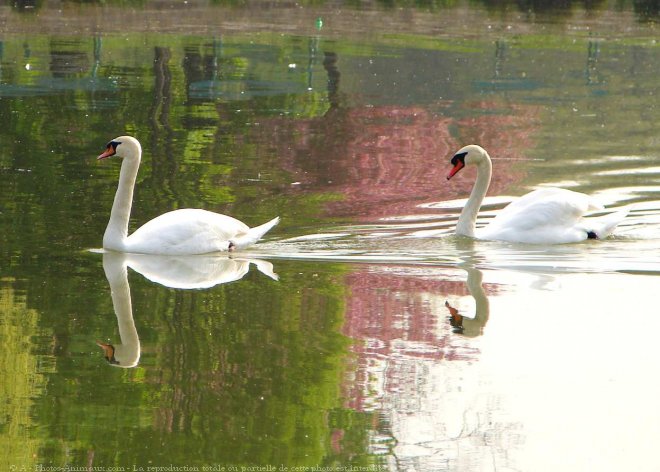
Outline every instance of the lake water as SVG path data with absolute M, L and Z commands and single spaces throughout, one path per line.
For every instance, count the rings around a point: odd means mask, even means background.
M 0 469 L 12 471 L 54 470 L 375 471 L 657 471 L 660 421 L 658 367 L 660 240 L 660 49 L 657 10 L 643 2 L 561 3 L 562 9 L 504 2 L 446 2 L 344 4 L 337 2 L 233 4 L 145 2 L 138 6 L 22 1 L 0 9 L 0 317 Z M 481 143 L 494 158 L 494 178 L 479 222 L 496 214 L 509 199 L 541 186 L 556 185 L 595 195 L 606 207 L 631 211 L 614 235 L 606 240 L 559 246 L 532 246 L 479 241 L 453 236 L 453 227 L 475 177 L 468 169 L 447 183 L 450 156 L 466 143 Z M 165 257 L 106 254 L 99 250 L 117 183 L 119 162 L 95 160 L 110 139 L 125 133 L 137 136 L 144 148 L 130 228 L 174 208 L 199 207 L 233 215 L 252 226 L 279 215 L 283 221 L 259 244 L 230 256 Z

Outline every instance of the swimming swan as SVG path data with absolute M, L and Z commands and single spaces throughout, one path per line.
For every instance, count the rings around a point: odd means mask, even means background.
M 98 156 L 98 161 L 114 156 L 123 158 L 117 191 L 114 200 L 109 221 L 103 239 L 104 249 L 130 253 L 172 255 L 201 254 L 244 248 L 256 242 L 268 231 L 279 222 L 279 217 L 254 228 L 250 228 L 242 222 L 232 217 L 200 209 L 179 209 L 165 213 L 149 221 L 129 236 L 128 231 L 135 182 L 141 158 L 141 145 L 134 137 L 122 136 L 114 139 L 108 143 L 105 152 Z
M 131 268 L 149 280 L 170 288 L 183 289 L 204 289 L 239 280 L 247 273 L 253 263 L 261 273 L 275 280 L 279 279 L 270 262 L 258 259 L 238 258 L 225 254 L 219 255 L 174 256 L 164 255 L 130 254 L 111 251 L 104 251 L 103 256 L 103 268 L 109 284 L 113 306 L 117 320 L 121 344 L 114 344 L 97 341 L 96 343 L 103 351 L 105 358 L 112 366 L 130 368 L 137 366 L 140 358 L 141 348 L 138 332 L 134 323 L 131 295 L 127 267 Z
M 475 165 L 477 169 L 477 178 L 468 200 L 459 217 L 456 228 L 456 234 L 487 240 L 494 240 L 538 244 L 553 244 L 572 243 L 590 239 L 601 239 L 611 234 L 627 213 L 627 209 L 599 217 L 583 218 L 588 211 L 603 210 L 603 206 L 585 194 L 558 188 L 542 188 L 531 192 L 515 200 L 498 213 L 485 228 L 475 229 L 477 214 L 490 184 L 492 169 L 491 159 L 486 151 L 478 145 L 468 145 L 459 150 L 450 160 L 453 167 L 447 177 L 447 181 L 468 165 Z

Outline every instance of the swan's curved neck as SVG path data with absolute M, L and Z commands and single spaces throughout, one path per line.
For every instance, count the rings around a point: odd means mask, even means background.
M 483 330 L 489 318 L 489 301 L 482 285 L 483 279 L 483 274 L 479 269 L 473 268 L 466 269 L 468 275 L 467 280 L 467 287 L 470 293 L 474 297 L 476 310 L 474 319 L 467 321 L 465 319 L 463 324 L 464 328 L 463 335 L 471 337 L 478 336 L 483 334 Z
M 115 347 L 114 355 L 119 367 L 134 367 L 138 363 L 140 356 L 140 342 L 133 317 L 130 288 L 128 280 L 127 263 L 124 257 L 117 254 L 105 253 L 103 259 L 103 266 L 111 291 L 113 306 L 117 319 L 121 344 Z
M 123 159 L 120 174 L 118 187 L 115 196 L 110 217 L 103 239 L 103 244 L 104 248 L 120 251 L 124 250 L 128 234 L 128 228 L 132 204 L 134 187 L 141 157 L 138 150 L 134 155 Z
M 456 230 L 456 234 L 465 236 L 474 237 L 477 215 L 487 191 L 490 183 L 492 171 L 492 165 L 490 159 L 487 157 L 477 164 L 477 177 L 474 185 L 468 200 L 462 211 L 457 223 Z

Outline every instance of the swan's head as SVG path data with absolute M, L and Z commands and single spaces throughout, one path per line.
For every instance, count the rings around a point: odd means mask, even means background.
M 132 368 L 138 365 L 140 355 L 138 349 L 132 348 L 126 349 L 126 346 L 118 346 L 116 347 L 111 344 L 102 343 L 100 340 L 95 343 L 103 350 L 104 357 L 108 362 L 111 365 L 115 367 Z
M 452 157 L 451 162 L 453 167 L 447 176 L 447 180 L 451 179 L 457 173 L 466 166 L 471 165 L 478 165 L 485 162 L 491 162 L 487 152 L 482 147 L 472 144 L 474 145 L 469 145 L 462 148 Z
M 97 159 L 100 160 L 115 156 L 115 157 L 126 158 L 131 158 L 140 157 L 141 153 L 141 147 L 138 140 L 130 136 L 121 136 L 112 140 L 106 145 L 106 149 L 103 153 L 99 155 Z

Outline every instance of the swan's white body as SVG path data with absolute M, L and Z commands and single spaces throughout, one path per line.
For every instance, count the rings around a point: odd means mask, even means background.
M 149 221 L 129 236 L 128 231 L 135 182 L 141 159 L 141 147 L 137 139 L 122 135 L 109 143 L 106 151 L 98 159 L 116 156 L 123 158 L 117 190 L 113 204 L 110 219 L 103 238 L 103 248 L 116 251 L 131 253 L 173 255 L 202 254 L 243 248 L 256 242 L 269 230 L 279 222 L 278 217 L 258 227 L 250 228 L 240 221 L 232 217 L 200 209 L 181 209 L 168 212 Z
M 127 267 L 130 267 L 152 281 L 168 287 L 182 289 L 201 289 L 238 280 L 248 273 L 251 263 L 261 272 L 274 280 L 278 280 L 278 276 L 274 273 L 272 263 L 257 259 L 237 259 L 227 255 L 172 256 L 164 255 L 130 254 L 107 251 L 103 255 L 103 268 L 110 287 L 112 302 L 117 319 L 121 344 L 113 344 L 97 341 L 97 345 L 103 349 L 104 355 L 111 365 L 118 367 L 131 368 L 138 365 L 141 351 L 140 342 L 133 316 L 130 288 Z
M 459 150 L 452 160 L 453 168 L 447 179 L 451 178 L 461 169 L 467 165 L 475 165 L 477 169 L 477 178 L 469 198 L 459 218 L 455 233 L 480 239 L 539 244 L 557 244 L 578 242 L 587 239 L 601 239 L 611 234 L 628 212 L 624 210 L 598 217 L 583 218 L 590 211 L 603 210 L 603 206 L 586 194 L 558 188 L 544 188 L 536 190 L 515 200 L 506 207 L 484 228 L 476 229 L 476 218 L 489 186 L 492 172 L 492 164 L 488 153 L 478 145 L 469 145 Z
M 225 254 L 176 256 L 166 255 L 136 254 L 121 254 L 127 265 L 140 274 L 151 281 L 167 287 L 179 289 L 204 289 L 239 280 L 248 273 L 253 263 L 260 272 L 274 280 L 279 280 L 278 275 L 274 271 L 272 263 L 264 260 L 248 258 L 240 258 Z M 118 254 L 109 252 L 105 254 Z

